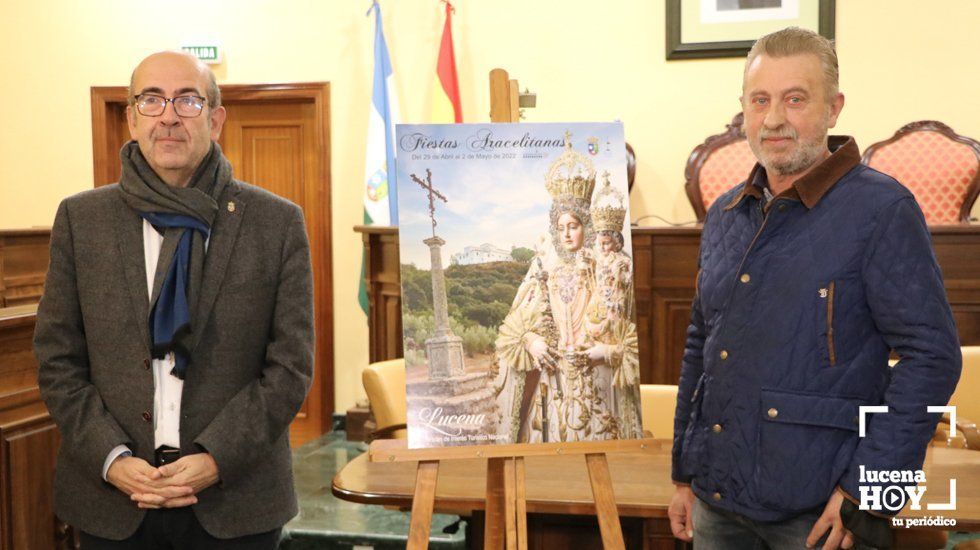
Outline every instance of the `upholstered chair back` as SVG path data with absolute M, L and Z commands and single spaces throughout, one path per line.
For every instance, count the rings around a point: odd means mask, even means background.
M 645 431 L 651 432 L 653 437 L 659 439 L 673 439 L 674 414 L 677 400 L 678 386 L 674 385 L 640 384 L 641 394 L 642 426 Z
M 934 121 L 918 121 L 906 125 L 900 129 L 888 140 L 871 145 L 864 154 L 862 161 L 869 166 L 894 177 L 912 192 L 924 213 L 927 223 L 931 225 L 965 223 L 969 221 L 969 214 L 980 188 L 980 143 L 972 139 L 957 135 L 951 128 L 942 123 Z
M 719 196 L 741 182 L 745 181 L 756 161 L 743 132 L 743 115 L 740 113 L 735 116 L 725 132 L 709 137 L 694 149 L 689 157 L 685 171 L 687 194 L 698 220 L 703 221 L 707 211 Z
M 371 364 L 362 372 L 362 382 L 377 424 L 377 429 L 370 439 L 381 437 L 401 439 L 407 437 L 405 426 L 407 415 L 406 380 L 406 372 L 404 359 L 400 358 Z

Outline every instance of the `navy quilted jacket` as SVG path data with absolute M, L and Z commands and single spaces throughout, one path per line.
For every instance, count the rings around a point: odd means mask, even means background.
M 870 470 L 918 470 L 940 415 L 927 412 L 927 405 L 946 405 L 959 377 L 961 358 L 956 329 L 923 215 L 910 192 L 888 176 L 860 164 L 854 139 L 831 138 L 833 154 L 784 193 L 766 203 L 764 170 L 757 165 L 748 181 L 721 196 L 709 211 L 702 233 L 699 277 L 685 349 L 676 410 L 672 476 L 676 482 L 691 483 L 696 496 L 714 505 L 762 521 L 780 521 L 824 505 L 836 486 L 859 499 L 859 464 Z M 887 404 L 890 413 L 869 415 L 866 438 L 858 438 L 858 406 Z M 890 349 L 902 359 L 892 370 L 887 365 Z

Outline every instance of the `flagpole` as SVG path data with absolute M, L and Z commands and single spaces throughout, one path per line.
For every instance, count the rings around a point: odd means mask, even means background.
M 445 6 L 445 20 L 438 53 L 436 70 L 431 122 L 437 123 L 462 123 L 462 112 L 452 33 L 452 15 L 455 11 L 455 7 L 447 0 L 440 0 Z

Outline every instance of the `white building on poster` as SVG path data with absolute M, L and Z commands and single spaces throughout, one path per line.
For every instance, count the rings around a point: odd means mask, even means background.
M 513 261 L 510 251 L 499 248 L 489 243 L 485 243 L 478 246 L 468 246 L 464 248 L 463 252 L 453 254 L 450 262 L 454 265 L 466 265 L 479 264 L 504 261 Z

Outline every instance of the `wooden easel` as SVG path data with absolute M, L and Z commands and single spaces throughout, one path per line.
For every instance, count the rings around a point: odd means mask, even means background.
M 647 439 L 499 445 L 485 445 L 416 449 L 407 449 L 407 440 L 376 440 L 370 444 L 368 459 L 372 462 L 388 462 L 417 461 L 418 465 L 407 549 L 427 549 L 440 461 L 462 459 L 487 459 L 484 548 L 490 549 L 527 550 L 527 536 L 524 458 L 530 456 L 555 456 L 577 454 L 584 455 L 590 479 L 603 545 L 607 550 L 623 550 L 625 546 L 606 456 L 610 452 L 640 451 L 658 442 Z
M 585 455 L 604 548 L 611 550 L 624 550 L 624 540 L 612 487 L 606 454 L 612 452 L 639 451 L 654 443 L 649 440 L 586 441 L 581 442 L 470 446 L 418 449 L 408 449 L 406 440 L 376 440 L 370 445 L 369 458 L 372 462 L 419 461 L 411 515 L 409 536 L 407 548 L 411 550 L 427 548 L 440 460 L 488 458 L 486 489 L 484 548 L 489 549 L 527 550 L 525 456 Z M 491 122 L 519 122 L 519 83 L 501 68 L 490 71 Z
M 516 79 L 510 79 L 506 70 L 497 68 L 491 71 L 489 76 L 490 80 L 490 103 L 491 107 L 490 116 L 491 122 L 497 123 L 518 122 L 520 118 L 519 105 L 519 87 Z

